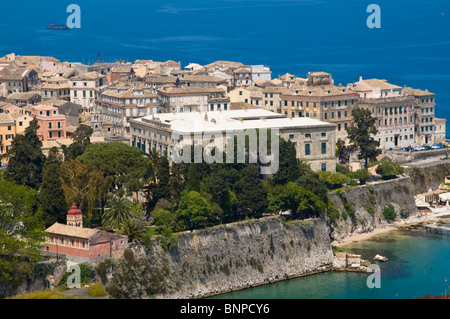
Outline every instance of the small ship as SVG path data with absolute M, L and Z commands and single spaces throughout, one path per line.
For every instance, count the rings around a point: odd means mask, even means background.
M 50 24 L 47 28 L 47 29 L 56 30 L 67 30 L 71 29 L 65 24 L 66 25 L 56 25 L 52 23 L 53 24 Z

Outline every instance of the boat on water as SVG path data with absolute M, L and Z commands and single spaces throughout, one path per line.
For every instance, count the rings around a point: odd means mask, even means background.
M 50 24 L 47 28 L 47 29 L 56 30 L 69 30 L 70 28 L 66 25 L 58 25 L 51 23 L 53 24 Z

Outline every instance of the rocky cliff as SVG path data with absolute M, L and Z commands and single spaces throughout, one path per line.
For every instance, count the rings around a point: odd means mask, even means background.
M 168 251 L 162 249 L 160 245 L 152 245 L 151 252 L 146 252 L 142 245 L 133 247 L 136 255 L 151 255 L 154 262 L 165 269 L 168 288 L 167 293 L 158 297 L 169 298 L 189 298 L 207 296 L 303 275 L 331 265 L 333 261 L 333 256 L 329 234 L 329 228 L 324 220 L 315 219 L 301 221 L 285 222 L 279 217 L 270 217 L 257 220 L 252 220 L 182 233 L 178 235 L 178 244 L 175 249 Z
M 414 194 L 417 194 L 429 192 L 431 188 L 431 190 L 436 190 L 445 180 L 446 176 L 450 175 L 450 164 L 448 161 L 449 160 L 431 164 L 425 167 L 412 167 L 405 170 L 406 175 L 410 176 L 412 182 Z
M 391 204 L 395 208 L 396 214 L 396 218 L 402 218 L 401 212 L 404 211 L 414 215 L 417 211 L 414 198 L 414 188 L 410 178 L 406 176 L 394 180 L 386 181 L 382 181 L 371 184 L 350 188 L 340 191 L 333 192 L 328 195 L 339 215 L 330 222 L 330 237 L 334 240 L 338 241 L 350 235 L 370 232 L 377 228 L 381 228 L 387 226 L 389 222 L 385 217 L 383 212 L 386 207 Z

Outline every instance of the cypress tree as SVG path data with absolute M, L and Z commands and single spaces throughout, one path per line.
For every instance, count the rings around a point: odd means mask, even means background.
M 43 169 L 43 173 L 42 182 L 38 196 L 40 209 L 43 213 L 43 217 L 47 228 L 49 226 L 56 222 L 65 223 L 66 213 L 68 209 L 68 206 L 66 202 L 65 197 L 60 178 L 61 164 L 61 158 L 56 147 L 53 147 L 50 152 Z
M 42 143 L 37 135 L 37 131 L 39 127 L 36 119 L 33 119 L 30 123 L 29 127 L 26 128 L 24 136 L 20 134 L 15 137 L 7 154 L 9 158 L 8 166 L 5 172 L 5 178 L 18 184 L 27 186 L 37 190 L 41 184 L 42 178 L 42 171 L 45 159 L 41 149 Z

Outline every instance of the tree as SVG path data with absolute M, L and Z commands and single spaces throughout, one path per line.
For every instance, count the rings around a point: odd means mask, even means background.
M 368 162 L 376 160 L 377 156 L 381 154 L 381 150 L 377 148 L 381 145 L 375 140 L 373 136 L 377 135 L 377 130 L 375 124 L 376 118 L 372 117 L 370 110 L 357 107 L 353 111 L 354 125 L 347 127 L 348 136 L 350 143 L 359 148 L 358 159 L 365 159 L 365 167 L 368 168 Z
M 195 191 L 199 192 L 200 190 L 200 179 L 198 175 L 198 170 L 197 165 L 196 163 L 192 163 L 190 164 L 189 165 L 189 171 L 187 180 L 186 187 L 185 189 L 189 191 Z
M 68 148 L 65 144 L 62 147 L 65 159 L 66 160 L 73 160 L 84 153 L 85 149 L 90 143 L 91 145 L 90 138 L 92 136 L 93 130 L 92 128 L 86 126 L 80 125 L 75 131 L 72 137 L 73 142 Z
M 41 258 L 41 253 L 42 243 L 44 239 L 44 227 L 41 214 L 37 212 L 37 191 L 26 186 L 20 185 L 10 181 L 0 181 L 0 282 L 10 287 L 17 287 L 26 278 L 30 275 L 36 264 Z
M 102 172 L 105 179 L 106 186 L 108 191 L 116 194 L 120 197 L 125 194 L 129 196 L 141 189 L 152 175 L 152 166 L 149 158 L 145 157 L 142 150 L 120 142 L 115 142 L 111 143 L 107 143 L 89 144 L 82 155 L 76 158 L 93 169 L 97 168 Z
M 13 181 L 20 185 L 24 185 L 37 190 L 39 187 L 42 180 L 42 171 L 45 161 L 45 157 L 43 154 L 41 149 L 42 143 L 37 135 L 37 131 L 39 126 L 34 118 L 26 129 L 24 135 L 18 134 L 12 142 L 10 149 L 6 155 L 9 159 L 8 166 L 5 172 L 5 178 L 10 181 Z
M 296 155 L 296 151 L 295 146 L 290 140 L 286 141 L 280 137 L 279 140 L 279 167 L 277 172 L 273 175 L 272 180 L 273 185 L 282 185 L 297 180 L 300 176 L 300 166 L 297 160 Z
M 170 166 L 167 157 L 163 156 L 159 158 L 159 166 L 157 170 L 158 179 L 158 183 L 156 185 L 156 199 L 158 200 L 162 198 L 170 199 L 170 193 L 171 195 L 170 188 L 169 180 L 170 176 Z
M 368 179 L 369 179 L 371 175 L 367 169 L 363 168 L 364 169 L 360 169 L 352 173 L 351 174 L 352 178 L 358 179 L 359 180 L 361 185 L 364 185 Z
M 376 173 L 381 175 L 383 179 L 387 180 L 395 178 L 397 175 L 402 174 L 404 173 L 404 169 L 400 164 L 393 162 L 387 161 L 383 161 L 376 169 Z
M 198 192 L 194 191 L 185 191 L 182 195 L 179 204 L 178 209 L 176 213 L 178 218 L 181 223 L 183 229 L 192 229 L 206 227 L 211 221 L 211 217 L 213 214 L 212 208 L 206 199 L 201 196 Z
M 62 187 L 61 178 L 61 157 L 58 153 L 58 149 L 54 146 L 50 151 L 43 169 L 43 176 L 41 186 L 38 195 L 40 209 L 42 212 L 46 227 L 51 225 L 56 222 L 63 223 L 65 222 L 68 205 L 65 199 L 65 195 Z
M 132 204 L 127 198 L 114 196 L 107 203 L 105 211 L 102 216 L 102 224 L 104 228 L 116 229 L 120 229 L 126 222 L 136 217 L 132 209 Z
M 259 177 L 260 174 L 258 166 L 253 164 L 248 164 L 245 168 L 241 170 L 241 177 L 235 186 L 235 191 L 238 201 L 238 211 L 245 216 L 261 217 L 262 213 L 268 208 L 267 193 Z
M 327 204 L 320 199 L 317 195 L 293 182 L 289 182 L 288 184 L 275 186 L 271 191 L 269 196 L 271 203 L 270 202 L 271 208 L 277 210 L 273 212 L 277 214 L 280 210 L 283 211 L 290 210 L 293 216 L 304 219 L 305 218 L 317 217 L 326 211 Z
M 339 188 L 343 186 L 343 184 L 349 183 L 351 179 L 347 176 L 341 173 L 336 172 L 336 173 L 331 172 L 327 171 L 323 172 L 324 171 L 321 171 L 317 173 L 319 177 L 319 179 L 323 181 L 327 186 L 330 189 L 334 189 Z
M 356 149 L 355 145 L 345 145 L 345 142 L 339 138 L 337 142 L 336 143 L 336 155 L 338 158 L 340 163 L 345 166 L 349 165 L 351 155 Z
M 91 217 L 93 210 L 97 205 L 100 199 L 102 199 L 106 193 L 106 187 L 103 174 L 98 168 L 89 166 L 77 160 L 63 162 L 61 165 L 61 176 L 60 178 L 64 192 L 67 204 L 78 203 L 80 210 L 87 212 L 87 216 Z

